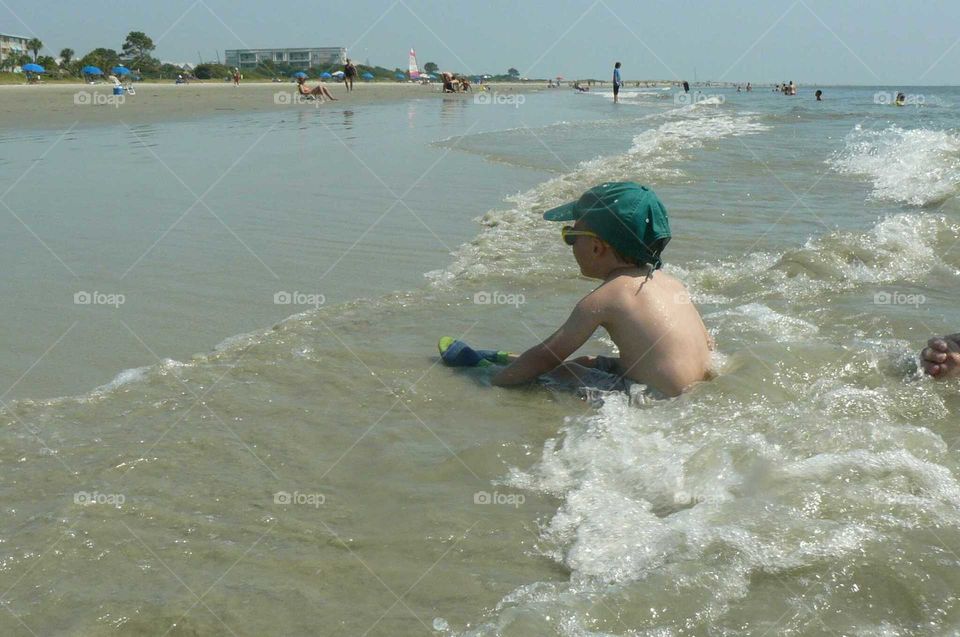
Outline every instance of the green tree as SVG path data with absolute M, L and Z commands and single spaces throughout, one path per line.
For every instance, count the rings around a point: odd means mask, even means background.
M 142 60 L 149 57 L 149 55 L 155 48 L 153 41 L 145 33 L 138 31 L 132 31 L 127 36 L 122 47 L 122 53 L 124 57 L 129 60 L 131 65 L 140 64 Z
M 113 49 L 97 48 L 85 55 L 81 60 L 81 66 L 91 65 L 96 66 L 107 72 L 113 67 L 118 65 L 120 62 L 119 54 Z
M 60 51 L 61 64 L 60 62 L 61 67 L 65 68 L 69 68 L 72 61 L 75 53 L 71 48 L 65 48 Z
M 518 78 L 520 74 L 518 70 L 515 68 L 511 67 L 508 71 L 508 75 L 514 78 Z
M 217 78 L 226 78 L 231 73 L 223 64 L 207 63 L 203 64 L 198 64 L 194 69 L 194 76 L 198 79 L 203 80 Z
M 39 64 L 44 68 L 47 73 L 51 73 L 55 69 L 57 68 L 56 60 L 50 56 L 39 56 L 35 61 L 35 63 Z
M 37 60 L 39 52 L 44 46 L 41 40 L 37 38 L 33 38 L 27 41 L 27 49 L 33 52 L 34 58 L 34 63 Z
M 14 56 L 15 62 L 14 66 L 19 66 L 21 67 L 28 64 L 32 61 L 29 55 L 24 53 Z
M 438 65 L 433 62 L 427 62 L 423 68 L 424 72 L 431 74 L 436 73 L 439 69 Z

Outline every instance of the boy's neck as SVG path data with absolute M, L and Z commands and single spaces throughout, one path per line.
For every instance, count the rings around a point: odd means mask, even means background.
M 640 265 L 628 264 L 624 264 L 612 267 L 603 278 L 604 282 L 607 282 L 621 275 L 628 274 L 642 275 L 645 276 L 653 272 L 649 264 Z

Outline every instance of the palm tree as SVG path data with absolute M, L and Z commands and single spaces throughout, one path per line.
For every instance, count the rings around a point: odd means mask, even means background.
M 61 62 L 60 63 L 61 67 L 69 67 L 75 53 L 73 49 L 67 48 L 63 48 L 60 53 Z
M 31 38 L 27 43 L 27 49 L 33 52 L 34 58 L 34 63 L 37 60 L 39 51 L 44 47 L 42 41 L 37 38 Z

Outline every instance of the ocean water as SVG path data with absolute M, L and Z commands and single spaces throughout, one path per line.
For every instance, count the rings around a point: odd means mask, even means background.
M 933 382 L 917 373 L 916 353 L 929 336 L 960 328 L 959 89 L 909 87 L 910 106 L 890 106 L 896 87 L 825 88 L 825 99 L 707 89 L 693 96 L 652 89 L 627 91 L 620 106 L 605 92 L 550 91 L 478 102 L 458 97 L 316 109 L 308 105 L 267 113 L 150 125 L 3 132 L 0 189 L 4 193 L 5 316 L 0 456 L 4 521 L 0 531 L 0 629 L 10 635 L 284 634 L 323 635 L 939 635 L 960 632 L 960 420 L 960 382 Z M 436 339 L 448 333 L 480 346 L 519 350 L 548 335 L 593 283 L 581 278 L 557 228 L 539 214 L 599 182 L 631 178 L 654 187 L 670 211 L 674 237 L 664 255 L 668 270 L 686 283 L 718 345 L 718 377 L 675 399 L 635 405 L 616 395 L 597 406 L 560 391 L 492 388 L 485 370 L 451 370 L 437 364 Z M 610 353 L 613 343 L 598 333 L 583 352 Z

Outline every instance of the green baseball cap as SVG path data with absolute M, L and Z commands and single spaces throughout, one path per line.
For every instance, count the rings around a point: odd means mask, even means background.
M 667 212 L 661 201 L 651 189 L 633 182 L 607 182 L 589 189 L 577 200 L 549 210 L 542 216 L 549 221 L 584 220 L 591 230 L 596 233 L 625 257 L 636 259 L 642 263 L 652 263 L 655 269 L 662 266 L 660 254 L 671 237 Z

